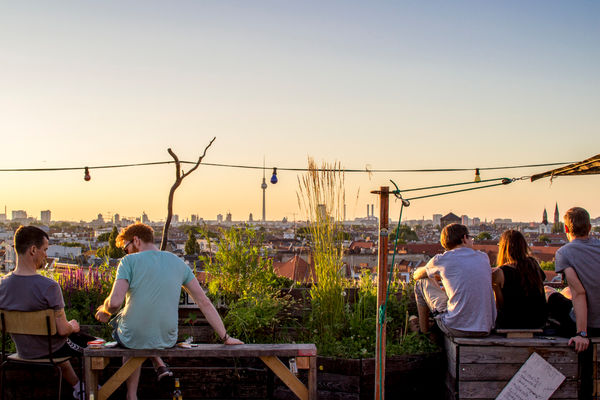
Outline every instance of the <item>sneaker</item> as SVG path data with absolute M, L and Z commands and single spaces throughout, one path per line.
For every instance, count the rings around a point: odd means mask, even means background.
M 84 399 L 85 395 L 85 384 L 83 383 L 82 382 L 80 387 L 80 383 L 77 383 L 73 388 L 73 397 L 78 400 Z
M 161 366 L 156 369 L 157 379 L 159 381 L 164 378 L 173 376 L 173 374 L 171 370 L 166 366 Z

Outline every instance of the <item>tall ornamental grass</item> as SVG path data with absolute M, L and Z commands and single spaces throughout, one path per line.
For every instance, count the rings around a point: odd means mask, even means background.
M 314 283 L 311 287 L 310 292 L 312 307 L 310 322 L 312 333 L 318 344 L 324 346 L 337 340 L 337 333 L 342 331 L 345 323 L 344 318 L 343 275 L 342 220 L 345 201 L 344 182 L 344 175 L 339 163 L 329 164 L 324 162 L 319 169 L 313 158 L 308 159 L 308 172 L 299 178 L 299 191 L 297 195 L 300 208 L 308 220 L 308 229 L 311 253 L 315 268 Z

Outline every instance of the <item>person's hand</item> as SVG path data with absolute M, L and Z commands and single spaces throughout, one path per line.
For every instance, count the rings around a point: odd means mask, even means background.
M 228 337 L 226 341 L 223 343 L 226 345 L 240 345 L 245 343 L 240 340 L 232 337 Z
M 69 323 L 70 324 L 72 328 L 74 333 L 76 333 L 80 331 L 80 326 L 78 322 L 74 319 L 72 320 L 70 320 Z
M 575 347 L 575 351 L 579 353 L 580 352 L 585 351 L 588 347 L 590 342 L 588 338 L 580 336 L 574 336 L 569 340 L 568 344 L 569 346 L 573 345 Z
M 99 321 L 105 323 L 107 323 L 109 320 L 111 316 L 111 314 L 106 311 L 105 312 L 104 305 L 100 305 L 102 306 L 99 306 L 95 315 L 95 318 Z

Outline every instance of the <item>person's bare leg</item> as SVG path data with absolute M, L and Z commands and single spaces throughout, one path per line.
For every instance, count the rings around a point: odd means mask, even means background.
M 160 357 L 152 357 L 151 359 L 153 366 L 155 370 L 160 367 L 163 366 L 163 367 L 166 366 L 166 365 Z
M 141 371 L 141 364 L 130 376 L 126 381 L 127 387 L 127 400 L 137 400 L 137 388 L 138 388 Z M 123 365 L 129 360 L 129 357 L 123 357 Z
M 64 362 L 58 365 L 58 366 L 61 370 L 63 378 L 72 386 L 73 386 L 79 382 L 79 379 L 74 370 L 69 360 Z
M 429 331 L 429 323 L 430 311 L 427 305 L 417 305 L 418 319 L 420 331 L 423 333 L 425 333 Z

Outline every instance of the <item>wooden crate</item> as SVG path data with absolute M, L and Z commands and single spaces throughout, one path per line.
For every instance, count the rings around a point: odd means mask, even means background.
M 568 339 L 562 338 L 508 338 L 495 335 L 483 338 L 445 338 L 445 347 L 448 363 L 446 378 L 447 398 L 452 400 L 473 399 L 481 400 L 486 399 L 495 399 L 513 376 L 534 352 L 538 354 L 563 374 L 566 378 L 558 389 L 553 393 L 552 399 L 578 399 L 580 384 L 578 362 L 578 355 L 568 344 Z

